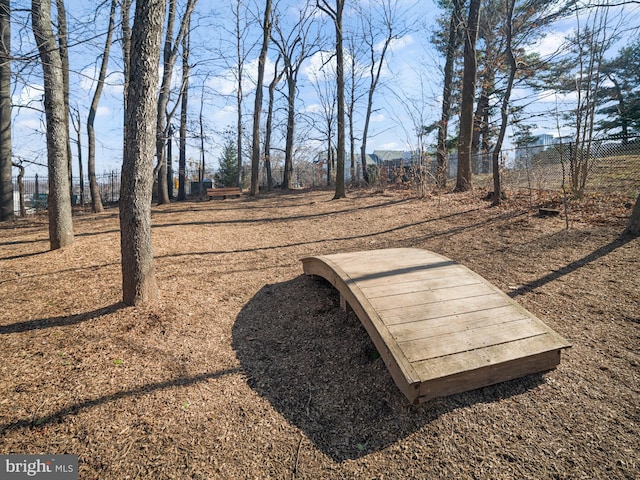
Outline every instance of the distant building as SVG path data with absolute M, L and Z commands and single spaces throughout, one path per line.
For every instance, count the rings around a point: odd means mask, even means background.
M 569 137 L 559 137 L 549 134 L 540 134 L 533 139 L 535 140 L 524 146 L 517 147 L 515 151 L 515 156 L 516 162 L 521 161 L 527 158 L 549 149 L 557 145 L 570 143 L 573 140 Z
M 344 175 L 345 181 L 355 181 L 362 178 L 362 163 L 360 154 L 354 154 L 354 174 L 352 179 L 351 170 L 351 159 L 350 155 L 347 151 L 345 154 L 345 168 Z M 326 177 L 328 157 L 327 151 L 319 153 L 314 163 L 317 165 L 317 171 L 318 177 L 315 181 L 322 183 L 326 181 Z M 367 166 L 374 166 L 378 165 L 374 154 L 367 154 L 366 161 Z M 335 175 L 335 163 L 332 167 Z

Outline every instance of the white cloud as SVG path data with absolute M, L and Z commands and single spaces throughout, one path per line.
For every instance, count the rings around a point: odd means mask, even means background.
M 36 118 L 22 118 L 13 124 L 14 128 L 20 129 L 31 130 L 39 130 L 44 127 L 40 120 Z
M 304 110 L 305 113 L 317 114 L 321 114 L 324 113 L 324 109 L 323 109 L 322 105 L 321 105 L 317 103 L 313 103 L 305 107 Z
M 386 117 L 383 113 L 379 113 L 377 114 L 373 114 L 370 119 L 371 122 L 374 123 L 379 123 L 384 122 L 388 119 Z
M 99 117 L 106 117 L 111 116 L 112 112 L 112 108 L 105 106 L 99 106 L 96 112 L 96 116 Z
M 335 77 L 336 65 L 336 61 L 334 52 L 321 51 L 312 56 L 302 69 L 302 73 L 307 77 L 309 81 L 316 83 Z
M 542 38 L 532 46 L 532 51 L 539 54 L 543 58 L 553 55 L 561 49 L 565 42 L 565 38 L 571 32 L 562 32 L 558 31 L 556 32 L 550 33 Z
M 396 141 L 392 142 L 384 143 L 374 148 L 374 150 L 403 150 L 405 147 L 405 145 L 399 142 Z
M 550 90 L 546 90 L 541 92 L 537 95 L 537 101 L 543 103 L 565 104 L 568 103 L 574 104 L 578 102 L 578 97 L 577 92 L 572 92 L 564 94 L 560 93 Z
M 103 93 L 109 95 L 122 96 L 124 79 L 123 78 L 123 73 L 119 71 L 108 70 L 106 76 L 103 88 Z M 96 87 L 96 80 L 98 76 L 98 71 L 96 66 L 86 68 L 80 72 L 80 80 L 79 85 L 80 89 L 93 95 Z
M 214 109 L 207 117 L 210 123 L 218 127 L 228 125 L 233 125 L 237 120 L 236 106 L 228 105 L 222 108 L 218 109 Z
M 410 45 L 412 45 L 415 41 L 412 35 L 409 34 L 399 38 L 392 39 L 388 47 L 389 51 L 393 52 L 397 52 L 405 48 Z M 384 41 L 380 41 L 376 46 L 376 50 L 381 52 L 384 45 Z
M 218 75 L 207 80 L 206 86 L 212 89 L 217 93 L 224 96 L 229 96 L 234 94 L 237 90 L 237 71 L 233 68 L 228 68 Z M 243 75 L 242 84 L 243 94 L 245 95 L 255 90 L 258 72 L 259 58 L 257 57 L 251 61 L 244 64 L 243 69 Z M 265 69 L 264 80 L 265 84 L 269 82 L 273 79 L 275 65 L 268 56 L 265 62 Z M 279 67 L 282 68 L 282 63 Z
M 33 102 L 40 102 L 44 94 L 44 90 L 42 85 L 34 84 L 25 86 L 19 93 L 12 98 L 13 105 L 23 106 L 28 105 Z
M 236 90 L 236 84 L 237 82 L 235 73 L 230 68 L 220 75 L 211 78 L 206 81 L 206 86 L 212 89 L 217 93 L 225 96 L 233 94 Z

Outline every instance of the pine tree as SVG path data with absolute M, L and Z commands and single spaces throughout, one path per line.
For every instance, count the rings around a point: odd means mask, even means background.
M 220 166 L 214 178 L 216 187 L 233 187 L 237 185 L 238 171 L 238 165 L 237 161 L 238 157 L 237 146 L 233 139 L 228 139 L 224 145 L 222 154 L 219 159 Z

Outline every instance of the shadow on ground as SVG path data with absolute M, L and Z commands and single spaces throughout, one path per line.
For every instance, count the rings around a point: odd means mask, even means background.
M 358 458 L 385 448 L 413 434 L 449 411 L 522 393 L 543 382 L 541 374 L 441 399 L 436 399 L 418 406 L 408 406 L 405 398 L 396 387 L 367 334 L 355 314 L 340 311 L 338 293 L 324 280 L 301 276 L 286 282 L 264 286 L 242 309 L 233 327 L 233 345 L 252 389 L 269 400 L 273 407 L 290 422 L 302 430 L 317 448 L 337 462 Z

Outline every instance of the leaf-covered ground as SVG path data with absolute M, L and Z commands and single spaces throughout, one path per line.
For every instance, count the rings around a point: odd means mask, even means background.
M 541 218 L 533 206 L 554 204 L 551 198 L 513 198 L 500 207 L 491 209 L 480 191 L 418 199 L 401 190 L 382 194 L 355 190 L 348 199 L 333 201 L 329 191 L 310 191 L 249 198 L 178 203 L 153 208 L 153 243 L 161 301 L 151 307 L 124 307 L 121 302 L 118 214 L 114 208 L 98 215 L 78 211 L 74 219 L 75 243 L 64 250 L 49 251 L 46 216 L 0 225 L 0 453 L 78 453 L 81 479 L 165 479 L 351 478 L 364 479 L 501 478 L 640 478 L 640 239 L 620 236 L 631 208 L 630 199 L 593 197 L 571 206 L 567 231 L 563 217 Z M 401 246 L 427 248 L 466 264 L 505 291 L 572 343 L 556 370 L 412 406 L 407 406 L 354 313 L 340 311 L 338 294 L 324 282 L 303 276 L 300 258 L 308 255 Z

